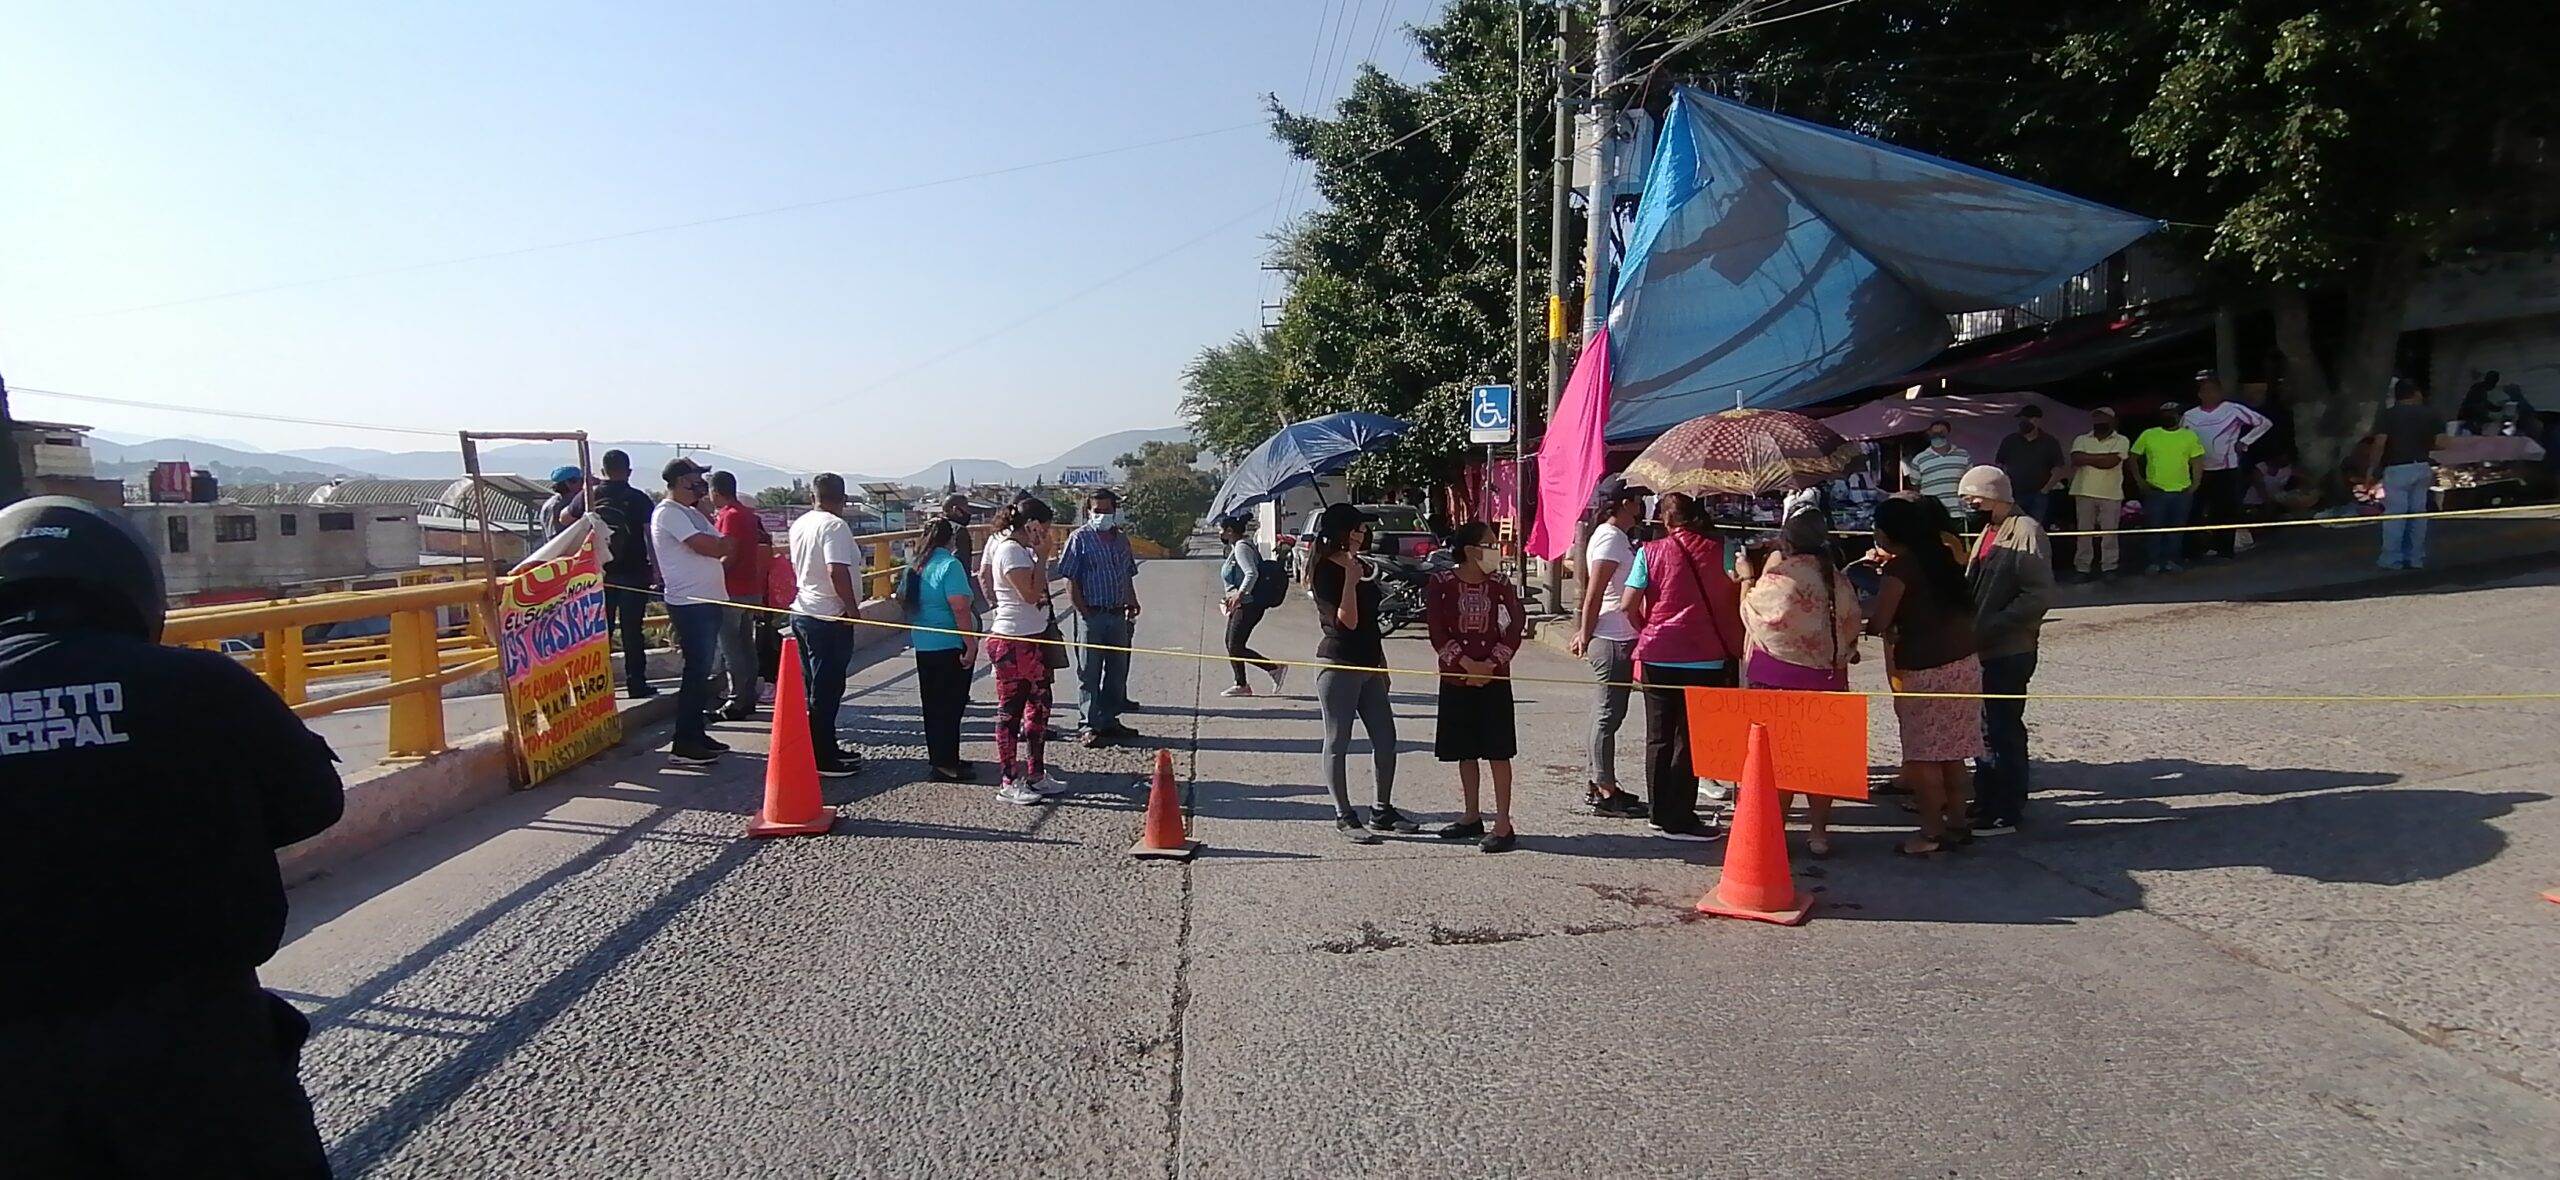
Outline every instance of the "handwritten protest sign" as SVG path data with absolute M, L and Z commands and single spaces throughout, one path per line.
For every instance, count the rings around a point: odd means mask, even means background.
M 1738 782 L 1742 777 L 1750 726 L 1755 722 L 1767 726 L 1778 790 L 1862 801 L 1868 797 L 1868 710 L 1866 697 L 1842 693 L 1714 688 L 1688 688 L 1688 733 L 1694 769 L 1699 777 Z
M 592 536 L 570 553 L 522 570 L 504 584 L 499 617 L 499 639 L 510 727 L 524 784 L 536 784 L 619 742 L 620 728 L 610 671 L 602 575 Z

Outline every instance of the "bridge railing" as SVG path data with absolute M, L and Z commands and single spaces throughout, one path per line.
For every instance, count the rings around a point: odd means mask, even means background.
M 458 582 L 323 595 L 306 598 L 182 609 L 170 613 L 163 642 L 219 649 L 227 639 L 259 638 L 260 647 L 237 657 L 259 674 L 299 716 L 309 717 L 380 704 L 388 705 L 386 757 L 418 757 L 448 749 L 442 704 L 445 686 L 496 670 L 500 658 L 490 647 L 485 583 Z M 380 637 L 305 645 L 305 627 L 386 618 L 389 632 Z M 382 684 L 314 697 L 310 690 L 315 683 L 377 675 L 388 677 Z M 444 634 L 443 618 L 458 609 L 468 621 L 456 635 Z

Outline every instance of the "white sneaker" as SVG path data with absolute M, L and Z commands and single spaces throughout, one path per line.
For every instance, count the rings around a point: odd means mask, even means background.
M 1048 797 L 1038 791 L 1017 783 L 1008 782 L 996 791 L 997 801 L 1024 806 L 1038 805 Z
M 1255 695 L 1249 687 L 1241 685 L 1236 685 L 1223 690 L 1219 695 L 1225 698 L 1247 698 Z
M 1734 789 L 1729 783 L 1713 782 L 1701 788 L 1700 794 L 1702 798 L 1721 803 L 1731 801 L 1734 796 Z
M 1273 668 L 1269 673 L 1273 682 L 1273 691 L 1275 695 L 1285 695 L 1290 669 L 1285 666 Z
M 1030 782 L 1026 785 L 1043 799 L 1067 795 L 1073 788 L 1054 772 L 1047 772 L 1041 777 Z

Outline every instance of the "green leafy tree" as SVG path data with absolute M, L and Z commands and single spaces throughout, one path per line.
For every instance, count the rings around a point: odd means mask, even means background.
M 1201 453 L 1198 444 L 1149 441 L 1137 453 L 1120 455 L 1114 465 L 1129 473 L 1121 495 L 1126 527 L 1131 533 L 1179 554 L 1210 504 L 1218 487 L 1214 479 L 1194 467 Z
M 1239 334 L 1226 343 L 1204 348 L 1183 374 L 1185 391 L 1180 404 L 1183 417 L 1206 451 L 1234 464 L 1290 419 L 1285 378 L 1285 364 L 1267 334 Z
M 781 508 L 814 504 L 814 493 L 806 481 L 795 478 L 788 487 L 769 487 L 754 493 L 753 502 L 758 508 Z

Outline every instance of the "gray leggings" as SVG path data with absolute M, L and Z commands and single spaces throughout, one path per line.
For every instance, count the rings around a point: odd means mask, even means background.
M 1376 806 L 1390 807 L 1397 756 L 1397 736 L 1390 702 L 1388 677 L 1383 673 L 1325 668 L 1316 672 L 1316 696 L 1325 728 L 1321 747 L 1330 787 L 1338 814 L 1353 813 L 1347 786 L 1347 764 L 1355 716 L 1367 733 L 1374 765 Z
M 1616 787 L 1615 758 L 1618 734 L 1628 716 L 1633 675 L 1633 642 L 1594 637 L 1586 647 L 1586 661 L 1593 669 L 1598 685 L 1595 692 L 1589 753 L 1589 783 L 1604 788 Z

